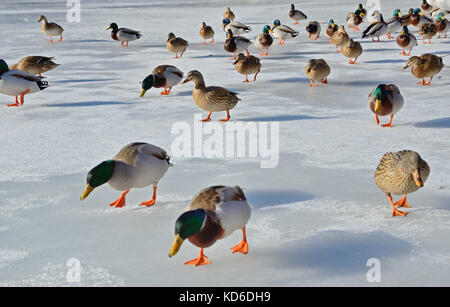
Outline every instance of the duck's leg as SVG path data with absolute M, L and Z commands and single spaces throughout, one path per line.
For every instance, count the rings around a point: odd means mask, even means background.
M 111 207 L 121 208 L 125 206 L 126 202 L 126 200 L 125 195 L 130 191 L 128 190 L 127 190 L 121 194 L 121 195 L 117 200 L 110 204 Z
M 258 76 L 259 71 L 257 72 L 256 73 L 254 77 L 254 81 L 253 79 L 254 83 L 256 80 L 257 74 Z
M 215 37 L 213 37 L 210 43 L 213 44 L 215 43 L 214 38 Z
M 360 31 L 359 27 L 357 26 L 352 30 L 356 31 Z
M 203 248 L 201 248 L 200 251 L 199 256 L 196 258 L 192 260 L 185 262 L 185 265 L 195 265 L 195 266 L 211 264 L 211 263 L 208 259 L 204 254 L 203 252 Z
M 392 121 L 394 116 L 392 113 L 390 120 L 388 124 L 383 124 L 380 126 L 385 127 L 392 127 Z
M 246 55 L 249 56 L 250 55 L 248 49 L 246 49 Z
M 403 49 L 401 53 L 399 54 L 403 55 L 406 55 L 406 53 L 404 49 Z
M 61 33 L 59 40 L 57 41 L 61 42 L 63 39 L 63 37 Z
M 15 103 L 13 104 L 7 104 L 8 107 L 17 106 L 19 106 L 18 96 L 15 96 Z
M 431 37 L 428 42 L 428 44 L 431 44 Z
M 185 51 L 186 50 L 183 50 L 180 55 L 180 59 L 181 58 Z
M 49 42 L 52 43 L 54 42 L 52 38 L 52 36 L 50 36 L 50 38 Z
M 155 184 L 153 187 L 153 195 L 151 200 L 142 202 L 139 206 L 146 206 L 148 207 L 154 205 L 156 200 L 156 193 L 157 187 Z
M 416 83 L 419 85 L 425 85 L 425 80 L 423 77 L 422 80 Z
M 179 57 L 178 58 L 178 53 L 176 51 L 176 55 L 177 56 L 173 57 L 178 59 Z
M 294 25 L 299 24 L 299 21 L 297 19 L 294 23 Z
M 321 82 L 324 84 L 328 84 L 327 77 L 325 77 L 325 79 Z
M 407 195 L 405 194 L 400 200 L 394 203 L 395 206 L 400 207 L 405 207 L 410 208 L 410 206 L 407 201 L 406 199 Z
M 397 210 L 393 202 L 392 197 L 389 193 L 388 198 L 388 199 L 391 205 L 393 210 L 392 215 L 393 216 L 405 216 L 409 213 L 408 212 L 404 212 Z
M 259 49 L 258 47 L 259 53 L 260 56 L 264 56 L 263 52 L 262 54 L 262 49 Z
M 234 253 L 239 252 L 245 254 L 249 253 L 248 252 L 248 246 L 246 238 L 246 230 L 244 226 L 242 229 L 243 237 L 242 241 L 238 244 L 232 248 L 232 252 Z
M 213 112 L 209 112 L 209 113 L 206 119 L 202 119 L 201 121 L 203 122 L 207 122 L 211 120 L 210 117 L 212 113 Z
M 24 103 L 24 96 L 30 92 L 30 89 L 27 90 L 20 95 L 20 104 L 23 105 Z
M 122 48 L 124 43 L 122 40 L 121 43 Z
M 227 112 L 227 118 L 219 120 L 223 122 L 224 122 L 228 121 L 231 117 L 229 111 L 230 110 L 225 111 Z
M 313 80 L 311 78 L 310 80 L 310 87 L 317 87 L 318 85 L 319 84 L 314 84 Z
M 206 39 L 203 39 L 203 43 L 201 44 L 206 45 L 207 44 Z
M 246 79 L 242 82 L 250 82 L 250 80 L 248 80 L 248 77 L 246 73 Z
M 380 123 L 379 119 L 377 114 L 375 114 L 375 117 L 377 125 Z
M 126 47 L 128 47 L 129 42 L 127 40 L 125 48 Z
M 432 85 L 431 84 L 431 82 L 433 78 L 433 76 L 431 76 L 429 82 L 425 83 L 424 81 L 423 85 L 428 86 Z
M 233 58 L 229 58 L 232 60 L 236 60 L 237 59 L 236 54 L 236 52 L 234 52 L 233 55 L 234 55 Z
M 412 48 L 408 51 L 410 52 L 406 55 L 409 56 L 410 56 L 412 49 Z
M 319 34 L 312 40 L 317 40 L 318 39 L 320 34 Z
M 269 55 L 269 47 L 268 49 L 267 47 L 266 52 L 264 55 L 265 56 Z
M 171 89 L 173 88 L 171 87 L 169 87 L 167 93 L 167 95 L 170 94 Z

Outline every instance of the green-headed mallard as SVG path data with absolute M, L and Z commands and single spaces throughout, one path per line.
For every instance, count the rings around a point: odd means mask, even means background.
M 224 18 L 222 22 L 224 32 L 227 33 L 229 29 L 230 30 L 233 32 L 233 35 L 238 35 L 250 32 L 252 28 L 240 22 L 236 21 L 231 21 L 230 19 L 226 18 Z
M 308 34 L 308 38 L 310 38 L 313 40 L 317 40 L 319 37 L 321 31 L 321 27 L 319 22 L 315 21 L 310 21 L 306 26 L 306 30 Z M 317 36 L 313 37 L 311 37 L 315 35 Z
M 365 20 L 366 15 L 367 17 L 367 11 L 363 6 L 360 2 L 360 4 L 358 4 L 357 10 L 360 10 L 362 14 L 361 13 L 363 21 L 362 22 L 366 21 Z
M 447 38 L 447 32 L 450 27 L 450 21 L 449 21 L 445 18 L 443 13 L 439 13 L 439 14 L 434 23 L 437 29 L 438 34 L 438 38 L 441 38 L 441 33 L 445 33 L 445 37 L 443 38 Z
M 371 37 L 373 42 L 375 37 L 379 38 L 378 39 L 378 42 L 380 42 L 380 36 L 387 34 L 388 29 L 388 25 L 387 24 L 384 20 L 382 14 L 378 11 L 374 11 L 373 15 L 374 14 L 377 18 L 377 21 L 369 25 L 364 31 L 362 37 L 363 38 Z
M 416 84 L 429 86 L 430 85 L 434 75 L 438 74 L 444 66 L 443 62 L 443 58 L 432 54 L 424 54 L 419 57 L 415 56 L 410 57 L 407 62 L 403 69 L 404 70 L 412 66 L 411 73 L 417 78 L 421 78 L 422 80 Z M 428 83 L 424 82 L 426 77 L 431 77 Z
M 173 87 L 181 82 L 184 73 L 176 67 L 171 65 L 160 65 L 155 68 L 150 75 L 145 78 L 142 82 L 142 91 L 139 97 L 143 97 L 148 90 L 153 87 L 158 88 L 164 88 L 164 90 L 159 94 L 164 95 L 168 95 Z
M 195 195 L 193 199 L 176 221 L 175 226 L 175 239 L 169 253 L 169 258 L 177 254 L 183 242 L 187 239 L 194 245 L 200 248 L 200 253 L 198 257 L 185 263 L 185 265 L 206 265 L 211 263 L 203 253 L 203 249 L 212 246 L 215 242 L 228 236 L 236 230 L 242 230 L 243 238 L 241 242 L 232 248 L 233 253 L 239 252 L 243 254 L 248 254 L 248 245 L 246 237 L 246 225 L 251 215 L 251 208 L 242 189 L 237 186 L 232 187 L 228 186 L 212 186 L 204 189 Z
M 232 30 L 228 29 L 226 36 L 227 37 L 224 43 L 224 50 L 228 51 L 234 55 L 231 59 L 235 60 L 236 58 L 236 54 L 241 52 L 246 51 L 247 55 L 249 55 L 248 48 L 251 44 L 251 42 L 248 38 L 241 36 L 234 36 Z
M 402 26 L 409 26 L 410 24 L 410 18 L 414 10 L 414 8 L 410 8 L 407 14 L 406 15 L 402 15 L 400 18 L 400 20 L 402 24 Z
M 421 8 L 417 8 L 413 10 L 409 20 L 410 24 L 414 26 L 419 27 L 425 23 L 433 23 L 433 20 L 430 18 L 426 16 L 424 16 L 420 9 Z
M 129 41 L 133 41 L 139 39 L 142 35 L 139 31 L 131 30 L 133 29 L 123 28 L 119 28 L 117 24 L 115 23 L 111 23 L 106 29 L 106 30 L 110 30 L 111 28 L 111 35 L 112 39 L 119 41 L 121 41 L 121 46 L 128 47 L 128 43 Z M 126 45 L 124 44 L 126 41 Z
M 18 98 L 20 97 L 20 105 L 23 105 L 24 101 L 24 97 L 26 94 L 35 93 L 45 89 L 48 87 L 48 83 L 46 81 L 42 81 L 42 77 L 36 76 L 27 72 L 19 70 L 9 70 L 7 63 L 1 59 L 0 62 L 0 93 L 6 95 L 11 96 L 15 96 L 15 104 L 9 104 L 6 106 L 19 106 L 19 102 Z
M 328 23 L 328 25 L 325 33 L 329 38 L 329 42 L 331 45 L 331 37 L 336 33 L 338 29 L 338 25 L 335 24 L 333 19 L 330 19 Z
M 271 28 L 270 27 L 269 25 L 265 25 L 263 28 L 263 32 L 257 35 L 254 40 L 254 44 L 255 46 L 259 51 L 260 56 L 264 56 L 269 55 L 269 48 L 272 44 L 273 43 L 273 39 L 269 32 Z M 266 53 L 262 54 L 262 49 L 266 49 Z
M 230 114 L 230 110 L 234 108 L 240 99 L 237 96 L 238 93 L 232 92 L 222 87 L 212 86 L 206 87 L 202 74 L 198 70 L 193 70 L 188 73 L 186 79 L 181 83 L 184 84 L 190 81 L 194 82 L 195 85 L 193 91 L 193 99 L 196 105 L 200 108 L 204 110 L 209 112 L 207 118 L 201 121 L 210 121 L 210 117 L 212 112 L 216 112 L 227 111 L 227 118 L 220 121 L 227 121 L 231 118 Z
M 414 47 L 418 45 L 417 41 L 415 37 L 412 33 L 410 33 L 407 27 L 403 26 L 401 34 L 397 36 L 396 41 L 399 47 L 403 49 L 401 53 L 401 54 L 406 56 L 410 56 L 411 51 Z M 406 49 L 410 49 L 407 55 L 405 51 Z
M 277 44 L 285 44 L 285 40 L 288 38 L 293 38 L 299 35 L 299 32 L 285 25 L 282 25 L 279 19 L 275 19 L 273 24 L 271 30 L 268 32 L 273 33 L 274 37 L 278 38 L 280 40 Z
M 41 25 L 41 31 L 51 37 L 49 41 L 53 43 L 53 41 L 52 37 L 55 36 L 60 36 L 59 40 L 57 41 L 62 41 L 63 39 L 62 34 L 64 30 L 61 26 L 57 24 L 52 22 L 48 22 L 46 17 L 42 15 L 41 14 L 37 22 L 42 24 Z
M 346 17 L 347 24 L 349 28 L 353 28 L 354 31 L 358 31 L 360 30 L 358 26 L 363 22 L 363 18 L 364 14 L 360 9 L 358 9 L 354 12 L 350 12 Z
M 410 150 L 403 150 L 398 152 L 389 152 L 384 154 L 375 172 L 375 183 L 387 196 L 393 210 L 392 216 L 406 216 L 408 212 L 399 211 L 396 207 L 410 207 L 406 199 L 407 195 L 416 191 L 423 186 L 430 173 L 430 168 L 425 160 L 422 159 L 418 153 Z M 391 194 L 400 195 L 404 195 L 400 200 L 394 203 Z
M 424 23 L 419 27 L 418 32 L 422 37 L 422 43 L 426 44 L 425 39 L 429 39 L 428 44 L 431 44 L 431 38 L 437 34 L 437 28 L 435 24 L 433 23 Z
M 153 184 L 153 195 L 151 200 L 142 202 L 139 206 L 151 206 L 155 204 L 156 197 L 157 185 L 160 180 L 171 166 L 170 159 L 165 150 L 157 146 L 148 143 L 136 142 L 127 145 L 121 149 L 119 153 L 115 155 L 113 159 L 104 161 L 89 171 L 87 175 L 87 186 L 79 199 L 83 200 L 96 188 L 107 183 L 114 189 L 120 191 L 124 191 L 118 199 L 109 205 L 118 208 L 125 206 L 126 200 L 125 196 L 131 188 L 143 188 Z
M 251 55 L 247 56 L 246 57 L 243 53 L 239 53 L 237 59 L 233 64 L 235 67 L 236 71 L 246 76 L 246 79 L 242 82 L 250 82 L 248 79 L 248 75 L 255 74 L 253 82 L 254 81 L 256 81 L 256 78 L 261 68 L 261 64 L 259 58 L 256 57 Z
M 207 39 L 211 39 L 211 43 L 214 44 L 214 35 L 215 33 L 211 26 L 206 25 L 206 24 L 204 21 L 200 30 L 200 36 L 201 36 L 203 40 L 203 44 L 206 45 L 206 41 Z
M 181 58 L 188 46 L 188 42 L 182 38 L 180 37 L 176 37 L 174 33 L 168 33 L 168 38 L 166 43 L 166 47 L 169 51 L 174 53 L 176 54 L 174 58 Z M 181 52 L 180 56 L 178 57 L 178 52 Z
M 227 7 L 227 8 L 224 14 L 223 13 L 223 18 L 226 18 L 232 21 L 235 19 L 235 14 L 231 11 L 230 7 Z
M 344 56 L 350 58 L 349 63 L 351 64 L 355 64 L 358 57 L 362 54 L 363 50 L 361 44 L 358 42 L 351 39 L 342 45 L 341 51 Z M 354 60 L 351 59 L 354 58 Z
M 388 26 L 387 35 L 388 39 L 393 39 L 395 38 L 391 35 L 394 33 L 399 30 L 402 26 L 402 23 L 400 19 L 401 17 L 401 13 L 400 9 L 395 9 L 393 13 L 393 17 L 387 20 L 386 22 Z
M 340 52 L 339 47 L 346 43 L 350 38 L 348 34 L 346 32 L 344 26 L 340 25 L 342 26 L 339 26 L 337 31 L 330 37 L 330 42 L 335 45 L 336 45 L 336 52 Z
M 306 74 L 310 80 L 310 87 L 313 87 L 318 86 L 318 82 L 320 82 L 326 84 L 328 83 L 327 78 L 327 77 L 330 73 L 330 68 L 326 61 L 322 59 L 310 59 L 305 67 L 305 72 Z M 317 81 L 317 84 L 314 84 L 313 80 Z
M 294 24 L 298 24 L 299 22 L 299 20 L 303 20 L 307 19 L 307 17 L 302 11 L 295 9 L 295 5 L 291 3 L 289 13 L 289 17 L 294 20 L 295 20 Z
M 382 124 L 381 127 L 392 127 L 392 121 L 395 114 L 403 107 L 404 101 L 399 89 L 396 85 L 392 84 L 387 85 L 385 84 L 379 84 L 377 87 L 373 88 L 368 97 L 368 103 L 369 107 L 375 115 L 376 123 L 379 124 L 380 122 L 378 116 L 390 116 L 390 120 L 388 124 Z
M 52 61 L 53 57 L 37 56 L 27 56 L 15 64 L 9 67 L 10 70 L 19 70 L 27 72 L 31 74 L 41 76 L 42 73 L 46 72 L 55 68 L 60 65 Z

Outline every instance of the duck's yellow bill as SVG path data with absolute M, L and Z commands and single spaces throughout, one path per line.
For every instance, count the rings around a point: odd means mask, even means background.
M 140 97 L 143 97 L 145 95 L 146 91 L 146 90 L 143 89 L 140 94 Z
M 374 109 L 375 112 L 378 112 L 380 110 L 381 106 L 381 100 L 377 99 L 376 98 Z
M 106 29 L 107 30 L 111 29 L 112 28 L 108 26 Z
M 184 241 L 179 234 L 175 236 L 174 242 L 169 252 L 169 257 L 176 255 L 179 250 L 181 246 Z
M 85 189 L 80 198 L 80 200 L 83 200 L 92 192 L 94 188 L 88 184 L 87 185 Z
M 182 81 L 181 84 L 184 84 L 190 81 L 186 79 Z

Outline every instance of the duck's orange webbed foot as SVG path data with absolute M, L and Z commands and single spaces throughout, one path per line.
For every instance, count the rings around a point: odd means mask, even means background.
M 393 210 L 392 215 L 392 216 L 396 217 L 394 216 L 407 216 L 408 214 L 408 212 L 405 212 L 397 210 L 397 208 L 396 208 L 394 203 L 393 202 L 392 198 L 389 194 L 388 199 L 391 205 Z
M 406 195 L 404 195 L 400 200 L 394 203 L 394 206 L 401 208 L 399 207 L 405 207 L 410 208 L 410 206 L 407 201 L 406 199 Z
M 246 232 L 245 228 L 246 227 L 242 228 L 243 236 L 243 238 L 241 242 L 232 248 L 232 252 L 234 253 L 239 252 L 243 254 L 247 254 L 248 252 L 248 244 L 246 238 Z
M 208 259 L 203 253 L 203 248 L 201 248 L 200 251 L 199 256 L 196 258 L 192 260 L 185 262 L 185 265 L 195 265 L 193 266 L 206 265 L 211 264 L 211 263 Z
M 317 87 L 318 85 L 319 84 L 314 84 L 313 80 L 311 78 L 310 80 L 310 87 Z
M 130 191 L 128 190 L 127 190 L 121 194 L 121 195 L 117 200 L 110 204 L 111 207 L 121 208 L 125 206 L 126 202 L 126 200 L 125 195 Z
M 199 121 L 206 122 L 207 122 L 211 120 L 210 117 L 212 113 L 213 112 L 210 112 L 207 117 L 207 118 L 201 120 Z
M 8 107 L 17 106 L 19 106 L 19 103 L 18 98 L 19 97 L 15 96 L 15 103 L 13 104 L 7 104 Z
M 156 193 L 157 187 L 155 186 L 153 186 L 153 195 L 151 200 L 142 202 L 139 206 L 145 206 L 149 207 L 155 204 L 156 198 Z
M 227 118 L 219 120 L 223 122 L 224 122 L 228 121 L 231 117 L 230 112 L 229 114 L 229 110 L 227 110 Z

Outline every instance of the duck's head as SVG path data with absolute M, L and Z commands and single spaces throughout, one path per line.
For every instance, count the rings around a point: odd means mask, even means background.
M 362 17 L 365 15 L 362 10 L 358 8 L 354 13 L 356 15 L 358 15 Z
M 168 41 L 172 39 L 175 39 L 176 37 L 174 33 L 170 32 L 168 35 Z
M 226 33 L 226 37 L 227 39 L 231 39 L 233 37 L 233 33 L 231 29 L 228 29 Z
M 374 110 L 375 112 L 379 112 L 381 109 L 383 100 L 384 100 L 387 94 L 387 86 L 384 84 L 380 84 L 374 89 L 373 93 L 375 100 Z
M 360 4 L 358 4 L 358 9 L 363 10 L 363 6 L 360 2 Z
M 414 15 L 418 15 L 423 16 L 422 12 L 421 12 L 420 8 L 415 8 L 412 13 Z
M 202 28 L 206 28 L 207 24 L 206 26 L 206 22 L 202 22 Z
M 401 35 L 408 35 L 409 33 L 408 27 L 407 26 L 403 26 L 402 28 Z
M 153 86 L 154 80 L 154 76 L 155 75 L 151 74 L 144 79 L 141 84 L 142 86 L 142 90 L 140 96 L 141 97 L 143 97 L 148 90 Z
M 107 160 L 102 162 L 91 170 L 89 172 L 86 179 L 87 183 L 86 187 L 80 198 L 82 201 L 91 193 L 93 189 L 106 183 L 112 178 L 114 171 L 115 165 L 115 161 L 111 160 Z
M 328 23 L 328 26 L 330 26 L 334 28 L 335 26 L 334 20 L 332 19 L 330 19 Z
M 403 70 L 405 70 L 411 66 L 413 66 L 421 62 L 421 59 L 419 57 L 415 56 L 411 56 L 408 60 L 406 64 L 402 69 Z
M 106 29 L 106 30 L 110 30 L 110 29 L 114 30 L 118 30 L 118 25 L 115 23 L 111 23 Z
M 224 18 L 222 22 L 224 26 L 230 23 L 231 22 L 229 18 Z
M 243 53 L 239 53 L 237 56 L 237 58 L 235 62 L 233 62 L 233 66 L 234 65 L 240 61 L 242 61 L 246 59 L 246 57 Z
M 400 9 L 395 9 L 393 13 L 393 17 L 401 17 L 401 13 Z
M 269 33 L 271 29 L 270 25 L 265 25 L 263 28 L 263 33 L 265 34 Z
M 295 10 L 295 5 L 293 4 L 290 5 L 290 10 Z
M 275 19 L 273 23 L 272 28 L 278 26 L 282 25 L 281 24 L 280 20 L 279 19 Z
M 424 182 L 420 174 L 420 170 L 424 162 L 418 153 L 413 151 L 407 151 L 401 158 L 400 162 L 399 163 L 400 168 L 406 173 L 411 175 L 413 178 L 415 183 L 418 187 L 422 187 L 424 184 Z
M 203 78 L 202 74 L 198 71 L 197 70 L 193 70 L 189 72 L 186 77 L 185 80 L 182 81 L 181 84 L 184 84 L 188 82 L 192 81 L 195 83 L 199 82 L 203 82 Z
M 46 23 L 47 20 L 45 16 L 44 15 L 40 15 L 37 21 L 39 24 L 41 21 L 45 21 Z
M 181 215 L 180 215 L 175 224 L 175 238 L 172 246 L 169 252 L 169 257 L 176 255 L 185 239 L 186 239 L 200 232 L 205 222 L 207 216 L 205 209 L 198 209 L 185 212 Z
M 439 13 L 438 18 L 437 16 L 437 20 L 445 20 L 444 14 L 443 13 Z
M 6 62 L 2 59 L 0 59 L 0 75 L 1 75 L 6 72 L 9 71 L 9 68 Z

